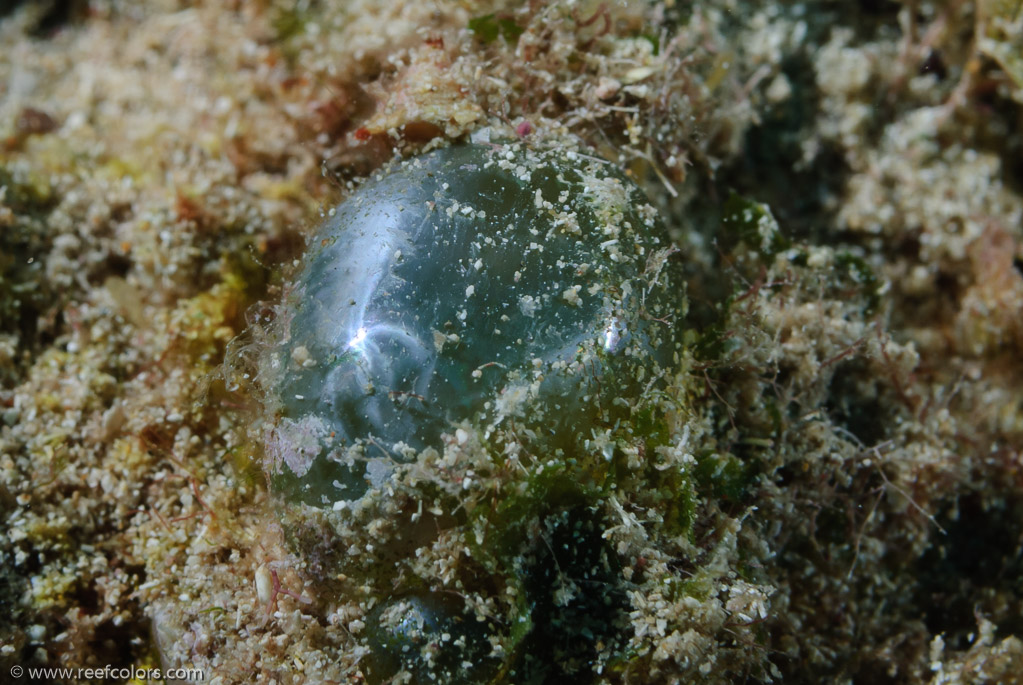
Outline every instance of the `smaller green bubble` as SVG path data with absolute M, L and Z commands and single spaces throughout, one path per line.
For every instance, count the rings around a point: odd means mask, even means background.
M 371 649 L 365 670 L 371 683 L 387 682 L 401 672 L 409 673 L 412 683 L 464 683 L 485 682 L 485 675 L 497 669 L 498 661 L 488 657 L 491 645 L 485 636 L 484 625 L 463 609 L 461 600 L 455 595 L 424 592 L 388 600 L 374 608 L 366 618 L 366 640 Z

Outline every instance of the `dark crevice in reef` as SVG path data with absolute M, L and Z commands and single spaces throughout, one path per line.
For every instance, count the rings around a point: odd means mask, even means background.
M 818 242 L 821 238 L 820 232 L 833 224 L 833 200 L 843 189 L 848 171 L 840 150 L 827 146 L 821 149 L 811 163 L 806 164 L 801 143 L 807 139 L 808 132 L 814 125 L 819 106 L 814 70 L 809 53 L 790 56 L 782 65 L 782 70 L 792 86 L 792 95 L 781 103 L 766 110 L 761 123 L 749 130 L 742 148 L 745 152 L 719 174 L 717 194 L 725 198 L 731 189 L 756 201 L 768 203 L 787 237 L 798 241 L 807 240 Z
M 526 569 L 526 593 L 532 608 L 532 630 L 522 643 L 513 681 L 524 683 L 580 683 L 593 681 L 591 667 L 597 655 L 599 645 L 614 652 L 624 643 L 628 603 L 621 581 L 621 573 L 616 556 L 603 539 L 604 521 L 596 514 L 584 506 L 546 517 Z
M 10 0 L 0 2 L 0 20 L 21 8 L 26 8 L 32 11 L 32 22 L 27 28 L 28 34 L 36 38 L 48 38 L 68 24 L 79 21 L 87 16 L 88 6 L 87 0 Z
M 997 625 L 996 639 L 1012 635 L 1023 637 L 1023 503 L 1023 493 L 1013 491 L 1010 499 L 986 503 L 981 493 L 964 494 L 938 514 L 937 521 L 947 533 L 935 530 L 932 536 L 932 544 L 917 562 L 918 583 L 915 600 L 929 632 L 934 635 L 941 634 L 950 649 L 967 650 L 977 635 L 979 616 Z
M 1023 105 L 998 89 L 989 87 L 976 95 L 977 107 L 984 113 L 976 122 L 978 126 L 976 145 L 978 149 L 997 156 L 1002 163 L 1002 179 L 1008 189 L 1016 193 L 1023 194 Z M 989 77 L 989 82 L 995 83 L 1004 78 L 998 65 L 988 63 L 992 73 Z
M 833 423 L 845 429 L 866 447 L 879 444 L 889 437 L 889 429 L 888 424 L 892 413 L 886 407 L 883 395 L 885 389 L 879 379 L 871 375 L 866 363 L 858 358 L 839 365 L 830 383 L 828 397 L 825 408 Z
M 813 0 L 809 2 L 793 6 L 793 12 L 813 20 L 807 20 L 810 28 L 807 38 L 815 43 L 825 42 L 834 27 L 838 26 L 850 28 L 854 31 L 858 40 L 876 40 L 882 37 L 893 38 L 898 35 L 899 29 L 898 15 L 905 5 L 895 0 Z M 881 36 L 886 32 L 892 32 L 890 36 Z

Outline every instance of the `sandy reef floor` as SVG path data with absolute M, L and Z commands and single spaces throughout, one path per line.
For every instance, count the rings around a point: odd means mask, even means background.
M 486 682 L 722 682 L 1009 683 L 1023 679 L 1023 11 L 1018 0 L 767 2 L 400 2 L 43 0 L 0 4 L 0 517 L 0 681 L 16 666 L 195 666 L 216 683 L 380 682 L 371 640 L 374 609 L 409 590 L 448 593 L 495 628 Z M 463 139 L 486 128 L 529 145 L 571 145 L 618 163 L 649 195 L 671 233 L 686 280 L 686 345 L 658 398 L 648 398 L 622 425 L 593 436 L 594 452 L 613 454 L 613 483 L 602 458 L 561 463 L 534 453 L 510 428 L 496 448 L 467 423 L 445 445 L 403 467 L 384 491 L 333 517 L 339 558 L 325 571 L 289 542 L 263 478 L 261 437 L 268 404 L 252 365 L 289 279 L 324 213 L 391 157 Z M 559 558 L 550 546 L 572 524 L 574 550 Z M 575 566 L 600 558 L 599 582 L 583 582 Z M 537 648 L 550 663 L 522 665 Z M 566 496 L 558 483 L 593 485 Z

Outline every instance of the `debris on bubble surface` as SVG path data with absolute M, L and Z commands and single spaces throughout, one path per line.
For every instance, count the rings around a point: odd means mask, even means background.
M 472 420 L 489 439 L 508 418 L 506 397 L 522 395 L 527 401 L 513 413 L 535 436 L 530 449 L 585 459 L 583 441 L 597 428 L 613 426 L 616 414 L 600 396 L 604 385 L 615 388 L 616 402 L 636 401 L 643 375 L 664 377 L 663 364 L 677 352 L 686 308 L 682 279 L 665 266 L 670 242 L 662 224 L 651 220 L 643 193 L 606 161 L 571 159 L 561 149 L 531 149 L 512 143 L 447 147 L 413 158 L 380 173 L 345 201 L 320 230 L 283 305 L 289 325 L 280 347 L 268 349 L 264 375 L 271 390 L 268 411 L 273 417 L 266 444 L 267 469 L 273 488 L 285 498 L 325 507 L 340 499 L 357 499 L 366 492 L 366 456 L 403 463 L 405 451 L 442 447 L 441 439 L 458 422 Z M 312 354 L 324 364 L 293 363 Z M 648 385 L 642 392 L 662 391 L 664 382 Z
M 485 3 L 146 3 L 100 0 L 88 3 L 15 2 L 0 10 L 0 511 L 3 515 L 0 665 L 202 667 L 207 682 L 876 682 L 1012 682 L 1023 670 L 1020 577 L 1023 307 L 1019 149 L 1021 15 L 1013 2 L 780 4 L 546 2 L 512 5 Z M 330 250 L 319 231 L 388 168 L 475 145 L 497 152 L 515 144 L 508 172 L 530 183 L 519 156 L 557 149 L 572 170 L 609 162 L 615 175 L 590 183 L 589 193 L 609 199 L 634 182 L 647 199 L 632 211 L 666 228 L 665 244 L 646 250 L 644 269 L 663 259 L 678 309 L 649 327 L 670 326 L 679 343 L 658 363 L 593 375 L 577 397 L 588 430 L 559 442 L 534 415 L 542 377 L 570 374 L 571 360 L 532 349 L 503 367 L 465 362 L 459 375 L 495 394 L 464 412 L 443 413 L 427 441 L 414 431 L 347 455 L 364 467 L 361 496 L 333 497 L 337 472 L 322 486 L 327 499 L 281 506 L 263 472 L 267 461 L 310 470 L 336 426 L 281 405 L 282 375 L 326 373 L 333 361 L 308 341 L 289 343 L 305 255 Z M 542 293 L 527 265 L 508 272 L 507 328 L 530 328 L 562 315 L 628 350 L 629 322 L 615 326 L 595 304 L 617 296 L 594 270 L 636 257 L 609 233 Z M 425 359 L 479 350 L 476 308 L 487 306 L 490 263 L 481 253 L 449 285 L 451 312 L 415 333 Z M 578 241 L 612 220 L 581 221 L 542 189 L 524 204 Z M 459 205 L 436 203 L 446 222 L 481 226 L 496 216 L 444 178 Z M 568 261 L 539 234 L 521 242 L 537 258 Z M 400 247 L 386 257 L 415 264 L 416 250 Z

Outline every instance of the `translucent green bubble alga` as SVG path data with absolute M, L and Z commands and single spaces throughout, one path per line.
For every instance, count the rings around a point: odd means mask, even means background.
M 636 187 L 610 163 L 572 151 L 533 148 L 517 143 L 455 145 L 395 164 L 356 191 L 331 214 L 314 241 L 284 306 L 285 342 L 273 353 L 275 417 L 266 439 L 267 464 L 273 489 L 286 500 L 322 507 L 363 497 L 368 488 L 384 484 L 397 463 L 409 461 L 425 448 L 435 447 L 463 421 L 486 430 L 509 420 L 528 427 L 542 448 L 555 454 L 574 450 L 668 363 L 674 351 L 677 316 L 685 298 L 668 277 L 669 244 L 653 210 Z

